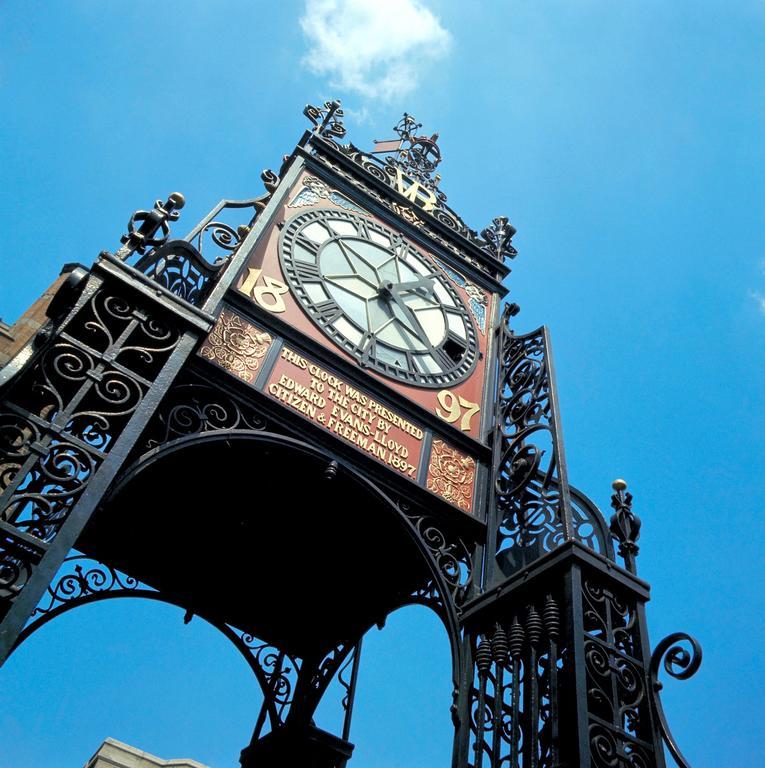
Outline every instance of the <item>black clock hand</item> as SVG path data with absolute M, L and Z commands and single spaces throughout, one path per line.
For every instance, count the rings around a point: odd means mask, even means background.
M 437 350 L 432 344 L 424 328 L 417 317 L 415 312 L 410 308 L 404 299 L 396 289 L 394 285 L 392 290 L 385 285 L 380 289 L 380 295 L 394 302 L 399 308 L 412 327 L 414 333 L 427 348 L 430 353 L 437 359 Z
M 393 283 L 389 282 L 384 284 L 384 288 L 392 294 L 395 293 L 400 294 L 406 291 L 410 291 L 419 292 L 421 288 L 425 288 L 426 292 L 434 298 L 434 287 L 433 276 L 429 275 L 423 275 L 414 280 L 405 282 Z

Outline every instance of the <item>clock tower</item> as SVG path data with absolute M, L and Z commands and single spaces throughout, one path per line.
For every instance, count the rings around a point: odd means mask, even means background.
M 514 229 L 505 216 L 473 231 L 450 206 L 440 186 L 438 137 L 405 113 L 394 136 L 366 152 L 345 141 L 341 105 L 331 102 L 303 111 L 312 125 L 277 172 L 264 171 L 265 194 L 251 200 L 223 201 L 182 240 L 169 236 L 185 200 L 177 193 L 132 217 L 120 248 L 69 272 L 46 307 L 47 319 L 0 372 L 0 661 L 57 615 L 86 603 L 125 596 L 165 601 L 218 628 L 241 651 L 261 686 L 264 702 L 240 761 L 243 767 L 298 765 L 341 768 L 352 757 L 351 719 L 363 634 L 405 604 L 428 605 L 445 625 L 452 651 L 454 768 L 664 766 L 664 742 L 677 762 L 686 765 L 667 727 L 658 694 L 660 669 L 681 679 L 693 673 L 702 658 L 696 641 L 679 632 L 650 649 L 645 618 L 648 585 L 635 574 L 640 524 L 623 480 L 615 481 L 611 522 L 567 479 L 548 329 L 518 335 L 509 325 L 519 308 L 505 300 Z M 312 716 L 334 679 L 345 688 L 343 731 L 334 735 L 315 726 Z

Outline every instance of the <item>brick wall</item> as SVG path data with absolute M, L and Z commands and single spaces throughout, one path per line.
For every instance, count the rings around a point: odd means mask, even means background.
M 66 264 L 59 276 L 49 287 L 12 326 L 0 320 L 0 367 L 4 366 L 37 332 L 47 321 L 46 310 L 51 300 L 61 285 L 72 271 L 80 264 Z

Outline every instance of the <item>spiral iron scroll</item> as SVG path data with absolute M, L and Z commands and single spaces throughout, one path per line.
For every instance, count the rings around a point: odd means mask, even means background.
M 143 257 L 135 266 L 138 270 L 173 294 L 194 305 L 201 304 L 222 266 L 227 263 L 228 254 L 236 249 L 240 241 L 236 232 L 227 225 L 216 221 L 209 224 L 198 233 L 195 246 L 183 240 L 172 240 Z M 201 252 L 203 238 L 208 232 L 215 247 L 224 251 L 227 255 L 218 257 L 213 263 L 207 263 Z
M 553 385 L 549 368 L 549 353 L 545 328 L 524 336 L 515 336 L 504 320 L 502 328 L 501 367 L 497 420 L 499 431 L 498 460 L 495 469 L 495 490 L 501 518 L 496 554 L 514 571 L 529 561 L 555 548 L 569 537 L 570 521 L 566 519 L 569 506 L 567 485 L 558 441 Z
M 473 565 L 469 547 L 459 536 L 447 535 L 436 520 L 424 514 L 417 514 L 406 502 L 399 500 L 397 506 L 407 518 L 430 553 L 443 578 L 454 605 L 458 608 L 464 603 L 471 591 L 473 580 Z
M 592 550 L 613 560 L 613 550 L 604 519 L 595 505 L 580 493 L 570 488 L 566 472 L 548 334 L 544 327 L 524 336 L 515 336 L 509 327 L 506 313 L 501 329 L 499 398 L 496 417 L 498 428 L 494 481 L 498 510 L 500 515 L 496 555 L 507 576 L 571 539 L 577 540 Z
M 677 765 L 681 768 L 691 768 L 688 762 L 681 752 L 667 722 L 660 696 L 663 685 L 658 678 L 661 665 L 672 678 L 683 680 L 692 677 L 699 668 L 702 660 L 702 648 L 696 639 L 684 632 L 677 632 L 669 635 L 659 642 L 651 656 L 649 671 L 651 683 L 651 702 L 657 718 L 662 737 Z M 690 650 L 679 644 L 684 642 L 690 644 Z

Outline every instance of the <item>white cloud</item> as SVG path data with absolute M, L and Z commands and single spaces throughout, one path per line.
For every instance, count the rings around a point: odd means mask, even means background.
M 309 49 L 303 60 L 306 67 L 315 74 L 327 77 L 330 85 L 342 91 L 353 91 L 368 99 L 390 100 L 407 94 L 415 89 L 425 68 L 445 55 L 452 39 L 434 14 L 418 0 L 307 0 L 304 13 L 300 20 L 301 26 L 309 42 Z
M 765 296 L 759 292 L 753 291 L 749 294 L 755 302 L 757 306 L 761 313 L 765 314 Z

